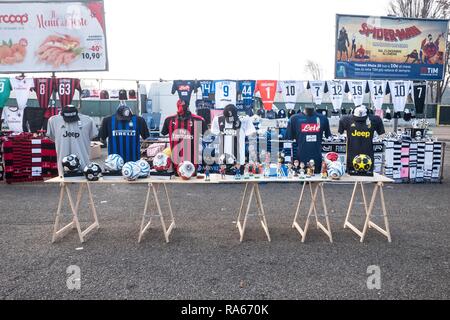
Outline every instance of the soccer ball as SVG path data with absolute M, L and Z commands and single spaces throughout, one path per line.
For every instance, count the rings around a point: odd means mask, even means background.
M 372 167 L 373 161 L 372 163 L 372 159 L 369 156 L 364 154 L 359 154 L 361 155 L 356 156 L 352 162 L 354 170 L 360 173 L 368 172 Z
M 98 181 L 102 176 L 102 168 L 96 163 L 92 163 L 90 164 L 84 168 L 84 174 L 87 180 L 90 181 Z
M 140 177 L 143 178 L 147 178 L 150 174 L 150 167 L 149 163 L 145 160 L 139 160 L 137 163 L 140 169 Z
M 105 168 L 107 171 L 114 172 L 120 171 L 123 167 L 124 165 L 124 161 L 122 157 L 120 155 L 116 154 L 111 154 L 113 155 L 109 155 L 105 161 Z
M 153 160 L 153 166 L 156 171 L 160 172 L 167 171 L 171 168 L 172 164 L 172 162 L 170 158 L 167 154 L 163 153 L 158 153 Z
M 327 161 L 328 160 L 334 162 L 338 161 L 339 159 L 339 154 L 338 154 L 334 152 L 329 152 L 331 153 L 327 153 L 325 157 Z
M 73 155 L 69 155 L 63 158 L 62 163 L 64 170 L 72 173 L 80 171 L 80 166 L 81 166 L 79 158 L 75 155 L 71 154 Z
M 140 176 L 141 172 L 140 168 L 136 162 L 126 162 L 122 169 L 122 174 L 125 179 L 129 181 L 133 181 L 137 180 Z
M 194 175 L 195 173 L 195 169 L 194 165 L 191 162 L 187 161 L 183 161 L 178 167 L 178 174 L 183 180 L 187 180 L 191 179 Z
M 335 161 L 333 162 L 329 162 L 327 163 L 328 167 L 328 174 L 331 179 L 335 180 L 339 180 L 345 173 L 344 167 L 342 163 L 339 161 Z

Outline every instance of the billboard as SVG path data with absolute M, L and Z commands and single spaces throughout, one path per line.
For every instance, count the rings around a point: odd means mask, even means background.
M 336 39 L 335 78 L 340 79 L 374 79 L 441 80 L 445 77 L 446 59 L 446 49 L 448 38 L 448 20 L 415 19 L 406 18 L 358 16 L 348 15 L 336 15 Z
M 55 2 L 0 2 L 0 73 L 43 72 L 101 71 L 108 70 L 105 18 L 103 1 Z

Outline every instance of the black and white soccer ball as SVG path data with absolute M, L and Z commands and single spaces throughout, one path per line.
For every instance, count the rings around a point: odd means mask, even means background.
M 88 181 L 98 181 L 102 176 L 102 169 L 100 165 L 96 163 L 90 163 L 92 164 L 87 165 L 84 170 L 83 172 L 85 176 Z
M 80 171 L 80 167 L 81 165 L 78 156 L 72 154 L 63 158 L 62 163 L 63 167 L 66 172 L 73 173 Z
M 136 162 L 126 162 L 122 169 L 122 174 L 125 180 L 130 181 L 135 181 L 139 178 L 141 174 L 141 170 L 139 166 Z

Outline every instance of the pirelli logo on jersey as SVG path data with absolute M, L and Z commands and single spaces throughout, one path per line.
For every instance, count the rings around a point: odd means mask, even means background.
M 360 137 L 368 139 L 371 138 L 371 132 L 367 131 L 362 131 L 354 130 L 356 131 L 352 132 L 352 136 L 355 137 Z
M 135 137 L 136 135 L 136 130 L 113 130 L 112 133 L 113 137 Z

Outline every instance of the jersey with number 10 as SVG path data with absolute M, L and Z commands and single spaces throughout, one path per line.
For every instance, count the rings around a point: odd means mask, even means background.
M 303 82 L 299 81 L 280 81 L 278 84 L 279 88 L 279 92 L 283 95 L 283 99 L 286 105 L 286 109 L 291 110 L 295 108 L 295 104 L 297 103 L 298 97 L 304 90 L 304 87 Z
M 78 79 L 62 78 L 56 80 L 56 89 L 58 93 L 60 101 L 61 107 L 64 107 L 71 104 L 73 100 L 75 93 L 78 90 L 81 94 L 81 87 L 80 80 Z
M 215 104 L 216 109 L 224 109 L 226 106 L 231 104 L 236 105 L 237 97 L 237 83 L 234 81 L 222 80 L 224 81 L 217 81 L 214 83 L 215 91 L 215 98 L 216 106 Z
M 264 106 L 265 111 L 270 111 L 273 109 L 273 105 L 277 91 L 277 87 L 278 81 L 274 80 L 259 80 L 256 84 L 255 93 L 259 92 Z
M 407 98 L 410 93 L 412 85 L 412 81 L 389 81 L 388 84 L 388 89 L 390 93 L 392 98 L 392 102 L 394 106 L 394 109 L 396 113 L 404 111 L 407 100 Z

